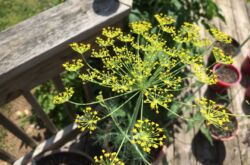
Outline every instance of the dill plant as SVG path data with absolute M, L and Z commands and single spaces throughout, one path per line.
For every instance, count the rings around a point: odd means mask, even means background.
M 180 113 L 172 110 L 170 105 L 177 101 L 176 96 L 183 90 L 191 86 L 184 86 L 184 81 L 194 78 L 201 83 L 211 85 L 216 83 L 217 77 L 210 69 L 204 65 L 204 58 L 209 52 L 213 51 L 218 62 L 225 64 L 229 64 L 233 62 L 231 58 L 225 55 L 221 49 L 213 47 L 215 41 L 218 40 L 229 44 L 232 40 L 224 33 L 215 28 L 211 29 L 213 39 L 203 38 L 200 35 L 200 28 L 196 25 L 186 22 L 182 25 L 180 29 L 176 30 L 175 25 L 176 21 L 171 17 L 161 14 L 156 14 L 155 18 L 159 25 L 153 26 L 149 21 L 143 21 L 133 22 L 130 24 L 131 32 L 126 35 L 120 28 L 108 27 L 103 29 L 102 36 L 95 39 L 100 49 L 91 49 L 91 44 L 77 43 L 70 44 L 73 50 L 78 53 L 80 57 L 64 63 L 63 66 L 67 71 L 74 72 L 81 79 L 83 83 L 90 82 L 95 85 L 103 87 L 93 102 L 87 103 L 78 103 L 70 100 L 74 92 L 73 88 L 69 87 L 63 92 L 54 97 L 54 103 L 59 104 L 65 102 L 69 102 L 83 107 L 82 114 L 77 115 L 75 122 L 82 131 L 88 130 L 88 132 L 103 142 L 108 138 L 112 139 L 114 145 L 111 152 L 102 150 L 103 155 L 95 156 L 95 162 L 98 164 L 112 165 L 119 164 L 150 164 L 153 150 L 160 149 L 168 138 L 167 133 L 163 128 L 163 123 L 155 117 L 159 114 L 173 115 L 186 121 L 195 120 L 184 116 Z M 213 102 L 204 98 L 195 102 L 200 106 L 196 109 L 202 117 L 200 121 L 206 121 L 211 124 L 222 129 L 225 122 L 229 122 L 228 115 L 224 110 L 220 111 L 224 107 L 218 106 Z M 90 57 L 100 61 L 101 65 L 96 66 L 90 65 L 84 54 L 90 52 Z M 95 104 L 99 104 L 104 108 L 98 111 L 90 107 Z

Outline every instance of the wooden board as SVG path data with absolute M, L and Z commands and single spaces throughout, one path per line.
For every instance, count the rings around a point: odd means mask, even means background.
M 61 64 L 66 60 L 72 57 L 73 52 L 70 50 L 69 43 L 80 41 L 92 41 L 94 36 L 105 26 L 110 26 L 121 21 L 124 17 L 128 15 L 130 8 L 129 6 L 114 0 L 69 0 L 63 3 L 37 15 L 15 26 L 0 33 L 0 105 L 16 97 L 21 94 L 21 90 L 28 90 L 48 80 L 62 72 Z
M 250 21 L 248 13 L 246 6 L 247 6 L 245 1 L 243 0 L 239 0 L 236 2 L 232 0 L 231 0 L 231 4 L 234 18 L 236 27 L 236 31 L 238 36 L 238 40 L 242 43 L 250 36 Z M 250 123 L 249 119 L 245 118 L 239 118 L 239 133 L 237 137 L 240 153 L 241 164 L 246 165 L 250 164 L 250 146 L 249 146 L 248 142 L 250 142 L 249 134 L 250 130 Z M 232 99 L 232 107 L 235 113 L 242 115 L 246 112 L 246 108 L 250 109 L 250 107 L 248 106 L 242 106 L 245 105 L 245 88 L 239 84 L 238 85 L 234 87 L 230 90 L 230 94 Z M 240 68 L 242 63 L 245 59 L 248 52 L 250 48 L 250 41 L 247 41 L 243 47 L 241 47 L 241 51 L 235 59 L 235 61 L 234 65 Z

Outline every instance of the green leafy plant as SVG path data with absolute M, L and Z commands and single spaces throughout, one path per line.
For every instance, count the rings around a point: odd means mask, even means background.
M 53 103 L 53 95 L 56 95 L 57 91 L 56 87 L 55 86 L 52 81 L 48 81 L 34 89 L 34 94 L 38 102 L 53 121 L 56 125 L 59 128 L 63 128 L 68 125 L 70 121 L 63 105 Z M 77 79 L 77 75 L 72 73 L 70 74 L 66 73 L 62 75 L 62 80 L 65 85 L 70 86 L 74 86 L 75 90 L 76 91 L 74 96 L 73 99 L 77 101 L 81 101 L 85 99 L 84 94 L 83 85 L 81 81 Z M 76 112 L 80 111 L 81 109 L 78 105 L 73 105 L 70 110 Z M 36 122 L 34 121 L 39 121 L 38 117 L 34 114 L 32 114 L 31 121 Z
M 93 49 L 89 58 L 96 59 L 96 63 L 89 63 L 84 54 L 91 49 L 91 44 L 75 43 L 70 44 L 71 48 L 80 55 L 79 57 L 65 63 L 62 65 L 66 70 L 75 74 L 84 83 L 89 82 L 96 86 L 100 87 L 100 91 L 93 102 L 84 102 L 84 100 L 77 101 L 72 98 L 76 90 L 72 87 L 67 87 L 65 91 L 60 93 L 54 97 L 54 104 L 60 104 L 66 102 L 82 107 L 82 110 L 77 116 L 75 121 L 80 130 L 89 132 L 105 150 L 102 151 L 103 156 L 95 156 L 95 160 L 97 164 L 138 164 L 150 164 L 153 160 L 153 154 L 162 147 L 168 138 L 167 130 L 163 128 L 166 123 L 177 118 L 181 119 L 191 124 L 196 122 L 205 123 L 226 130 L 225 123 L 229 122 L 228 113 L 212 101 L 204 98 L 195 101 L 199 108 L 195 108 L 197 113 L 191 119 L 177 107 L 176 103 L 191 106 L 186 101 L 191 98 L 187 93 L 180 99 L 176 96 L 181 95 L 181 91 L 192 88 L 192 83 L 185 85 L 186 80 L 194 79 L 198 82 L 211 85 L 217 83 L 217 77 L 209 68 L 205 66 L 203 60 L 208 51 L 215 50 L 220 52 L 216 56 L 217 62 L 229 64 L 234 61 L 229 57 L 224 55 L 223 51 L 218 48 L 212 48 L 216 40 L 226 43 L 230 43 L 232 39 L 218 29 L 212 28 L 210 32 L 215 39 L 201 38 L 199 31 L 201 29 L 193 24 L 186 22 L 177 30 L 175 25 L 177 24 L 176 20 L 163 14 L 154 15 L 157 25 L 152 24 L 148 21 L 139 21 L 130 23 L 131 33 L 124 33 L 120 28 L 108 27 L 103 29 L 102 36 L 96 37 L 96 42 L 99 46 L 99 49 Z M 209 135 L 207 130 L 201 125 L 200 129 L 204 134 Z M 92 105 L 99 104 L 102 108 L 97 110 Z M 80 68 L 86 67 L 85 72 Z
M 163 13 L 167 15 L 171 15 L 177 19 L 177 27 L 179 27 L 185 22 L 193 22 L 198 23 L 199 21 L 208 28 L 210 25 L 209 21 L 214 17 L 218 17 L 224 21 L 226 21 L 221 13 L 219 8 L 213 0 L 190 0 L 192 1 L 184 0 L 150 0 L 146 1 L 142 0 L 134 0 L 133 3 L 133 7 L 132 11 L 130 15 L 130 20 L 131 22 L 142 19 L 149 19 L 154 22 L 152 15 L 155 13 Z

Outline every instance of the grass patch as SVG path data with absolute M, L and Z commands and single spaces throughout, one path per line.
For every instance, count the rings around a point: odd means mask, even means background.
M 54 6 L 64 1 L 64 0 L 17 0 L 0 0 L 0 31 L 1 31 L 26 19 L 45 10 Z

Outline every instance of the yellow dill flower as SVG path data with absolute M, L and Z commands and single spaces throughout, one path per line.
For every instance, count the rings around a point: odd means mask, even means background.
M 82 59 L 73 59 L 71 63 L 69 62 L 68 61 L 63 64 L 63 67 L 66 69 L 64 70 L 71 71 L 76 71 L 83 67 L 84 66 L 83 61 Z
M 106 36 L 108 38 L 114 38 L 120 35 L 121 33 L 122 35 L 122 32 L 120 28 L 108 27 L 107 28 L 103 28 L 102 33 L 102 35 Z
M 108 38 L 105 40 L 99 37 L 96 37 L 96 42 L 99 46 L 104 47 L 112 46 L 113 45 L 115 40 L 111 38 Z
M 179 30 L 177 35 L 173 37 L 174 41 L 175 41 L 179 43 L 190 42 L 196 41 L 200 39 L 200 35 L 199 30 L 200 32 L 200 27 L 197 26 L 197 25 L 186 22 L 185 21 L 183 25 L 182 25 L 180 30 Z
M 132 42 L 131 45 L 133 48 L 138 50 L 143 49 L 141 50 L 145 49 L 145 45 L 142 45 L 138 43 Z
M 168 105 L 167 104 L 173 100 L 173 94 L 168 91 L 167 89 L 163 89 L 156 92 L 155 92 L 150 91 L 152 89 L 149 89 L 149 91 L 151 92 L 147 92 L 149 93 L 147 96 L 145 94 L 146 98 L 147 99 L 143 102 L 145 103 L 150 103 L 150 108 L 153 110 L 155 110 L 156 114 L 159 114 L 159 105 L 163 107 L 168 107 Z M 157 93 L 159 94 L 156 94 Z
M 77 115 L 75 121 L 75 122 L 77 125 L 79 129 L 80 127 L 81 131 L 84 131 L 86 128 L 89 129 L 90 134 L 96 129 L 97 123 L 100 119 L 97 115 L 98 114 L 97 111 L 92 111 L 94 110 L 90 107 L 86 107 L 83 111 L 83 115 Z
M 158 14 L 154 15 L 154 16 L 159 24 L 160 29 L 165 32 L 171 34 L 173 36 L 177 35 L 176 34 L 176 28 L 170 24 L 173 24 L 177 21 L 175 19 L 169 16 L 167 16 L 161 13 L 162 14 Z
M 167 33 L 172 34 L 172 36 L 175 36 L 176 34 L 176 28 L 173 26 L 161 26 L 161 28 L 160 26 L 161 30 Z
M 129 49 L 125 46 L 121 47 L 115 46 L 113 46 L 113 49 L 117 55 L 121 53 L 126 53 L 128 50 Z
M 154 16 L 159 24 L 161 26 L 168 25 L 172 24 L 176 22 L 176 20 L 170 16 L 167 16 L 161 13 L 159 14 L 155 14 Z
M 179 58 L 182 63 L 191 65 L 194 64 L 199 64 L 203 62 L 203 56 L 199 55 L 196 55 L 192 54 L 190 50 L 182 49 L 181 49 L 176 52 Z
M 134 41 L 134 37 L 130 34 L 124 35 L 125 34 L 121 34 L 118 38 L 120 41 L 125 42 L 133 42 Z
M 197 79 L 202 82 L 209 85 L 216 84 L 217 80 L 217 76 L 211 71 L 206 69 L 202 64 L 193 64 L 192 67 L 194 72 Z
M 117 159 L 116 155 L 118 153 L 114 152 L 110 153 L 111 152 L 107 152 L 104 150 L 102 150 L 103 155 L 99 156 L 95 156 L 94 159 L 96 164 L 103 165 L 125 165 L 124 161 L 123 163 L 118 157 Z
M 73 42 L 73 43 L 70 44 L 70 45 L 72 49 L 80 54 L 82 54 L 86 52 L 90 49 L 90 44 L 86 44 Z
M 212 125 L 213 125 L 218 128 L 225 130 L 229 129 L 228 128 L 223 126 L 227 123 L 231 121 L 229 119 L 229 115 L 226 111 L 225 108 L 221 105 L 216 104 L 214 101 L 206 99 L 207 98 L 202 98 L 199 100 L 197 100 L 200 107 L 200 112 L 201 114 L 207 122 L 207 124 Z
M 232 37 L 231 39 L 228 35 L 216 28 L 211 28 L 210 31 L 215 39 L 218 41 L 226 43 L 228 43 L 228 44 L 232 42 Z
M 144 151 L 149 153 L 153 147 L 154 148 L 156 149 L 164 145 L 164 141 L 166 138 L 166 136 L 164 134 L 163 129 L 158 126 L 160 125 L 156 123 L 147 119 L 144 120 L 137 120 L 137 122 L 136 122 L 132 132 L 133 132 L 133 138 L 132 143 L 135 143 L 142 147 L 142 148 Z
M 102 48 L 101 49 L 100 48 L 98 52 L 93 49 L 91 55 L 91 57 L 96 58 L 102 58 L 109 57 L 110 56 L 109 51 L 108 49 Z
M 139 34 L 143 34 L 145 32 L 149 31 L 152 27 L 151 23 L 147 21 L 138 21 L 136 22 L 132 22 L 130 25 L 130 27 L 133 33 Z
M 192 43 L 195 45 L 193 46 L 200 47 L 206 47 L 211 45 L 212 43 L 212 41 L 211 40 L 207 38 L 202 38 L 204 39 L 200 39 L 194 40 Z
M 74 92 L 73 88 L 71 86 L 70 88 L 66 87 L 64 92 L 62 92 L 57 95 L 53 97 L 53 103 L 56 104 L 61 104 L 67 101 L 73 96 Z
M 232 57 L 230 56 L 225 55 L 222 49 L 218 48 L 219 47 L 214 47 L 213 50 L 213 54 L 217 62 L 224 64 L 232 64 L 234 61 Z

